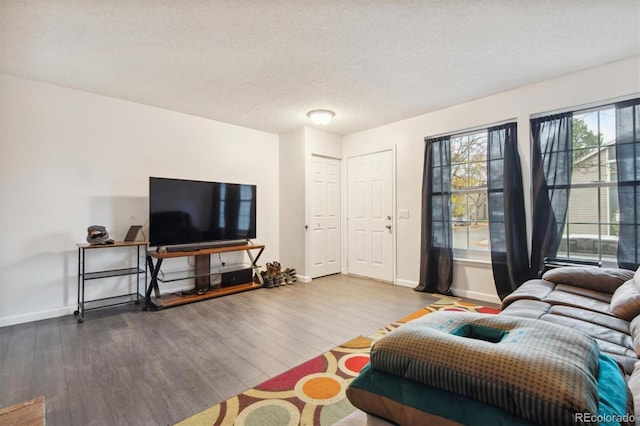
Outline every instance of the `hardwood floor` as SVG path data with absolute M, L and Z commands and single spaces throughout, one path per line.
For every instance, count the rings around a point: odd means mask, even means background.
M 381 327 L 435 301 L 436 297 L 407 288 L 346 275 L 335 275 L 315 280 L 272 289 L 260 289 L 154 312 L 144 312 L 136 305 L 87 313 L 85 323 L 79 324 L 70 316 L 0 328 L 0 408 L 43 395 L 45 399 L 48 425 L 163 425 L 172 424 L 226 399 L 359 335 L 369 335 Z

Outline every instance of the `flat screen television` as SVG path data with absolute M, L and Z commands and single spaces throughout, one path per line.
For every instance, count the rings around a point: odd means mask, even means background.
M 256 185 L 149 177 L 149 246 L 162 247 L 208 247 L 243 242 L 256 237 Z

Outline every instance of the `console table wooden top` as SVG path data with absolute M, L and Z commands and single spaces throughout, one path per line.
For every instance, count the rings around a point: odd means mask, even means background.
M 114 241 L 116 242 L 105 244 L 98 244 L 78 243 L 75 245 L 79 248 L 86 249 L 97 249 L 104 248 L 117 247 L 138 246 L 147 245 L 150 243 L 147 241 Z

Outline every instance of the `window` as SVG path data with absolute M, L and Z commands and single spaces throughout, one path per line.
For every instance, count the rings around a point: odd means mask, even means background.
M 218 204 L 219 208 L 219 214 L 218 225 L 220 229 L 224 229 L 226 225 L 225 217 L 226 213 L 226 183 L 222 183 L 220 186 L 219 200 Z
M 572 172 L 567 212 L 561 241 L 557 256 L 583 260 L 596 260 L 608 264 L 617 264 L 616 251 L 617 247 L 619 214 L 617 188 L 617 176 L 615 152 L 616 130 L 616 112 L 613 106 L 590 110 L 574 112 L 572 120 Z
M 248 231 L 250 226 L 251 210 L 253 203 L 253 194 L 252 187 L 248 185 L 240 185 L 240 209 L 238 217 L 238 229 L 241 231 Z
M 466 255 L 471 251 L 488 253 L 490 248 L 488 213 L 487 180 L 487 130 L 451 136 L 450 142 L 451 158 L 451 207 L 453 242 L 453 249 L 457 255 Z

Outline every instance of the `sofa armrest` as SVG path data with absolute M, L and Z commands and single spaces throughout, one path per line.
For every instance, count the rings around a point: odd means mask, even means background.
M 634 271 L 624 269 L 587 267 L 577 266 L 579 267 L 563 267 L 550 270 L 545 273 L 542 278 L 547 281 L 550 281 L 556 284 L 565 284 L 610 294 L 613 294 L 618 287 L 627 281 L 633 279 L 634 275 Z

